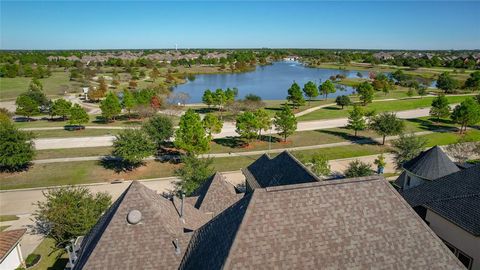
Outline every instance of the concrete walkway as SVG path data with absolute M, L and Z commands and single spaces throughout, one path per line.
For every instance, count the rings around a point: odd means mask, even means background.
M 36 150 L 50 149 L 73 148 L 91 147 L 110 146 L 113 144 L 114 136 L 91 136 L 89 137 L 79 137 L 57 138 L 50 138 L 34 139 Z M 336 119 L 319 120 L 298 122 L 297 127 L 297 131 L 306 131 L 342 127 L 348 124 L 348 118 L 338 118 Z M 406 119 L 422 117 L 429 115 L 429 107 L 420 109 L 401 111 L 397 112 L 397 116 L 402 119 Z M 239 135 L 235 132 L 235 123 L 227 122 L 224 125 L 220 134 L 215 134 L 214 138 L 219 138 Z M 272 130 L 266 131 L 265 135 L 270 133 L 274 134 L 278 132 L 272 128 Z
M 282 152 L 286 150 L 291 151 L 295 151 L 310 150 L 333 147 L 352 145 L 359 144 L 367 144 L 372 142 L 372 140 L 381 143 L 383 139 L 380 137 L 374 138 L 362 139 L 355 141 L 348 141 L 333 143 L 314 145 L 303 146 L 284 148 L 280 148 L 268 150 L 247 151 L 243 152 L 214 153 L 200 155 L 199 157 L 204 158 L 219 158 L 241 156 L 250 156 L 261 155 L 265 153 L 278 153 Z M 80 157 L 60 158 L 46 159 L 34 160 L 33 163 L 38 164 L 60 163 L 65 162 L 91 161 L 98 160 L 109 157 L 110 156 L 89 156 L 87 157 Z M 430 134 L 435 132 L 433 131 L 424 131 L 413 133 L 416 135 L 425 135 Z M 397 139 L 400 136 L 387 136 L 386 141 Z M 153 156 L 144 159 L 147 160 L 154 160 L 157 158 Z M 440 132 L 443 130 L 438 130 L 436 132 Z

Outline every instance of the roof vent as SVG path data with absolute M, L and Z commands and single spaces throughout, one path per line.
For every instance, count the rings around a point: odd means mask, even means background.
M 142 215 L 140 211 L 138 210 L 131 210 L 127 215 L 127 221 L 128 223 L 133 225 L 138 224 L 141 220 L 142 219 Z

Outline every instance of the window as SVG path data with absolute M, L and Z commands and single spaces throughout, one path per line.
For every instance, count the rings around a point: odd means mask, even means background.
M 458 250 L 457 251 L 458 255 L 457 256 L 460 261 L 467 269 L 471 269 L 472 264 L 473 260 L 473 259 L 464 253 Z
M 411 177 L 407 175 L 407 180 L 406 185 L 409 186 L 410 186 L 411 178 Z
M 473 265 L 473 260 L 472 258 L 449 243 L 443 240 L 444 243 L 459 260 L 467 269 L 471 269 L 472 263 Z

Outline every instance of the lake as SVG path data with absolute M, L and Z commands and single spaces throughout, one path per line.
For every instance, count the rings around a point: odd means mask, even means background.
M 195 80 L 177 86 L 174 90 L 176 92 L 184 92 L 190 95 L 189 103 L 196 103 L 201 102 L 203 93 L 207 89 L 214 90 L 218 88 L 226 89 L 228 87 L 232 88 L 235 87 L 239 89 L 238 98 L 242 98 L 247 94 L 252 93 L 259 96 L 265 100 L 282 100 L 286 98 L 288 89 L 295 80 L 302 88 L 305 83 L 309 81 L 317 82 L 326 80 L 333 75 L 342 74 L 350 78 L 357 77 L 357 72 L 360 72 L 364 77 L 368 77 L 368 71 L 345 70 L 309 68 L 298 62 L 288 61 L 276 62 L 270 65 L 258 66 L 254 71 L 242 73 L 212 74 L 206 74 L 196 75 Z M 330 94 L 329 97 L 333 97 L 353 93 L 353 88 L 344 86 L 345 90 L 341 91 L 337 90 L 336 94 Z

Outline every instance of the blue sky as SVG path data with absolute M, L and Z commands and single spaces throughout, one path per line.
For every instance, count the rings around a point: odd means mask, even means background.
M 253 2 L 199 2 L 158 2 L 154 1 L 140 2 L 54 1 L 50 2 L 40 1 L 33 2 L 19 1 L 10 2 L 1 0 L 0 48 L 5 49 L 87 49 L 132 48 L 171 48 L 178 44 L 179 48 L 256 48 L 264 47 L 277 48 L 357 48 L 384 49 L 480 49 L 480 2 L 473 1 L 467 2 L 415 2 L 411 1 L 397 2 Z

